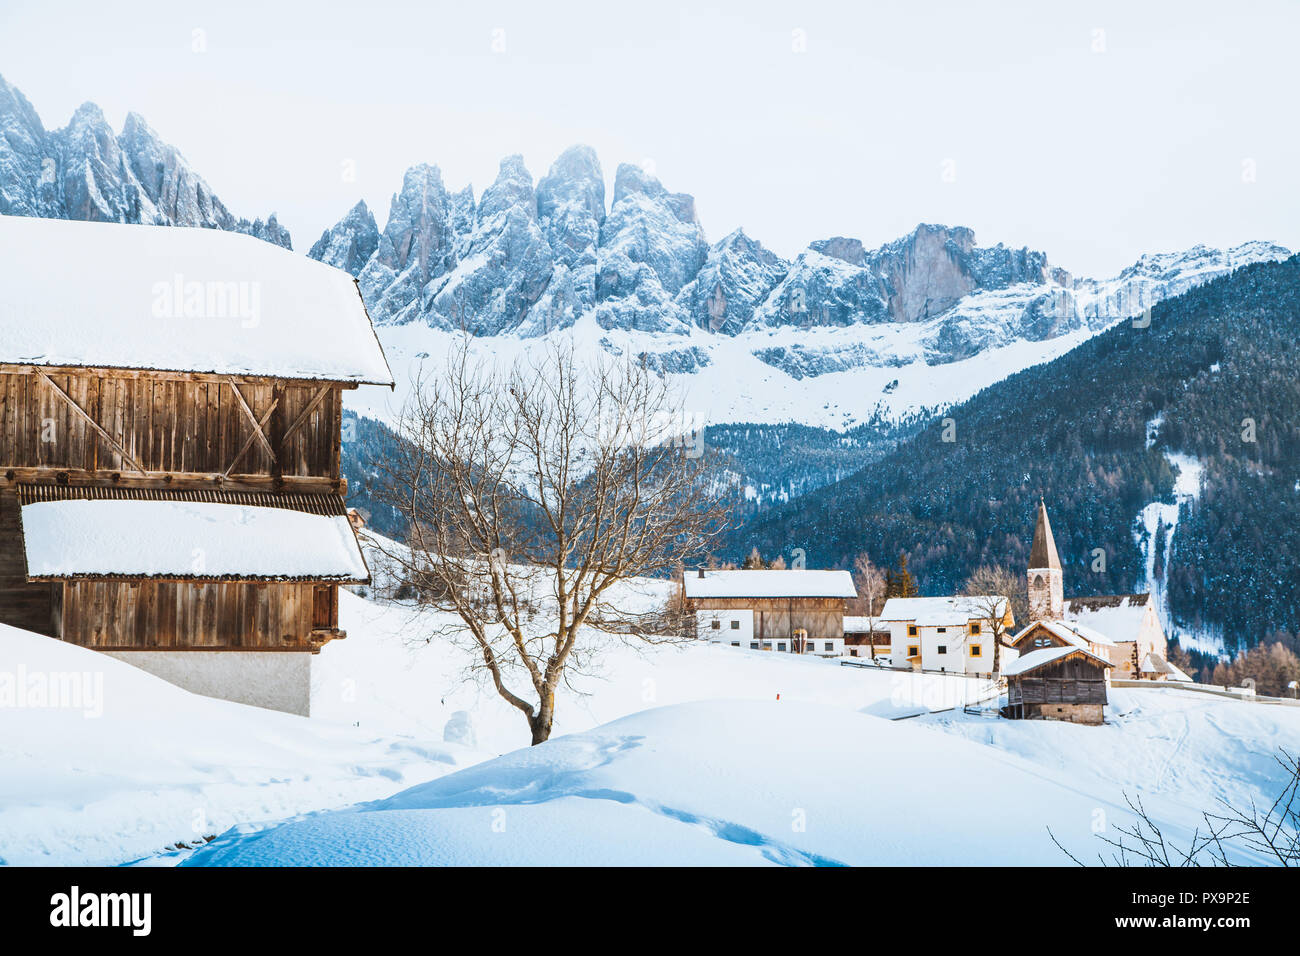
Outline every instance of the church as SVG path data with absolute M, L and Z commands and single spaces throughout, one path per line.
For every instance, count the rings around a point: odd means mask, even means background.
M 1045 632 L 1058 632 L 1068 635 L 1068 639 L 1109 660 L 1115 679 L 1191 680 L 1188 676 L 1167 660 L 1167 640 L 1155 608 L 1155 602 L 1149 593 L 1064 598 L 1062 569 L 1045 504 L 1040 499 L 1027 574 L 1029 625 L 1011 638 L 1010 645 L 1022 653 L 1036 646 L 1044 646 Z
M 1166 660 L 1167 642 L 1149 594 L 1112 595 L 1066 600 L 1063 594 L 1063 572 L 1044 501 L 1040 500 L 1027 573 L 1029 623 L 1009 640 L 1002 672 L 1008 683 L 1007 717 L 1030 719 L 1051 719 L 1090 724 L 1101 724 L 1109 678 L 1191 680 Z

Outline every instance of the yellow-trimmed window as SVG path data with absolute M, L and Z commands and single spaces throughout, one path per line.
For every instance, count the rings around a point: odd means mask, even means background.
M 970 657 L 982 657 L 982 645 L 975 644 L 970 646 Z
M 969 633 L 973 635 L 979 634 L 981 630 L 981 626 L 979 622 L 970 622 L 969 627 Z
M 908 652 L 907 656 L 910 658 L 919 656 L 919 647 L 916 645 L 908 645 Z
M 908 625 L 907 634 L 909 636 L 917 636 L 918 632 L 918 625 Z

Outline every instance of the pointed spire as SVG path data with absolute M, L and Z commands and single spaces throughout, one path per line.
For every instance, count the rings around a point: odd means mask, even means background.
M 1060 570 L 1061 567 L 1044 500 L 1040 497 L 1035 530 L 1028 567 L 1032 569 L 1046 568 Z

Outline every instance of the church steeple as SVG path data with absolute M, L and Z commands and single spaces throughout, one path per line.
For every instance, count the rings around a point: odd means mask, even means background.
M 1061 566 L 1044 501 L 1040 498 L 1027 575 L 1030 620 L 1060 620 L 1063 616 L 1063 580 Z

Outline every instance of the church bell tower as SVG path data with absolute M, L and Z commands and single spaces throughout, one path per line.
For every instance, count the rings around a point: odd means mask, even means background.
M 1029 620 L 1059 620 L 1063 618 L 1063 582 L 1062 571 L 1044 501 L 1040 499 L 1027 575 L 1028 581 Z

